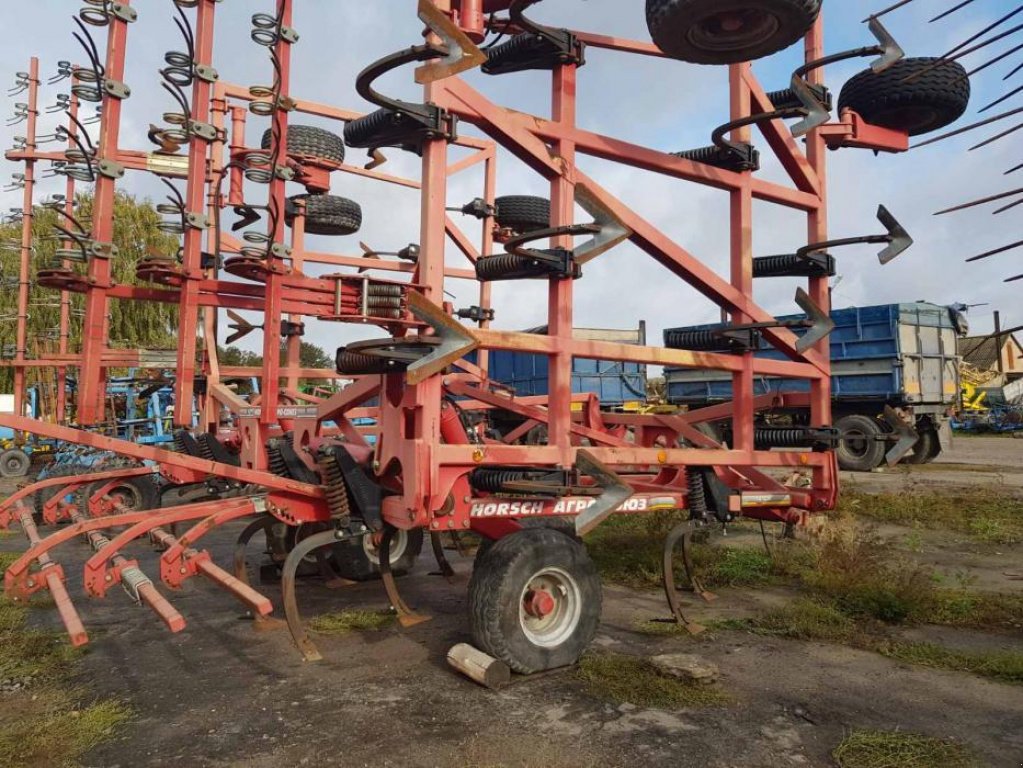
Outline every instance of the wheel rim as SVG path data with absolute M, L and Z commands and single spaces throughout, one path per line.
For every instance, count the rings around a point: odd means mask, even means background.
M 393 567 L 404 555 L 408 547 L 409 538 L 407 531 L 398 529 L 394 534 L 390 544 L 390 562 Z M 369 534 L 363 537 L 363 548 L 367 557 L 372 564 L 379 567 L 380 561 L 378 543 L 374 534 Z
M 519 599 L 519 616 L 520 626 L 527 639 L 536 646 L 547 648 L 555 648 L 567 641 L 577 629 L 582 615 L 582 602 L 580 589 L 575 579 L 564 570 L 557 568 L 546 568 L 534 574 L 527 582 Z
M 847 452 L 852 456 L 858 458 L 866 457 L 871 442 L 863 431 L 853 430 L 847 432 L 843 438 L 843 443 Z
M 124 507 L 131 510 L 135 510 L 141 507 L 141 497 L 137 489 L 130 485 L 114 487 L 109 493 L 112 498 L 116 498 Z
M 20 456 L 14 455 L 7 457 L 4 466 L 6 471 L 12 474 L 19 472 L 24 468 L 25 463 Z
M 691 45 L 701 50 L 718 52 L 737 51 L 754 48 L 777 35 L 781 27 L 780 19 L 773 14 L 760 9 L 736 10 L 714 12 L 702 18 L 689 30 L 687 37 Z

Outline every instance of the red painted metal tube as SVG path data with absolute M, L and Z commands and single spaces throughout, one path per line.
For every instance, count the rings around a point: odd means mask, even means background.
M 44 552 L 36 558 L 41 568 L 41 574 L 45 578 L 48 590 L 53 598 L 64 625 L 73 645 L 77 647 L 88 643 L 88 635 L 68 593 L 60 575 L 49 555 Z M 23 504 L 19 504 L 18 509 L 20 523 L 31 545 L 35 547 L 41 540 L 31 512 Z

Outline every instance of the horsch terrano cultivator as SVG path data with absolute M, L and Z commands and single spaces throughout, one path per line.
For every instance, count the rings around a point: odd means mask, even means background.
M 106 472 L 49 479 L 24 488 L 0 504 L 0 521 L 20 524 L 32 546 L 5 574 L 5 591 L 18 599 L 49 589 L 75 644 L 88 640 L 59 566 L 59 546 L 77 538 L 95 549 L 84 570 L 85 591 L 100 598 L 118 583 L 177 632 L 185 622 L 132 557 L 132 547 L 152 540 L 161 548 L 159 578 L 173 590 L 198 574 L 237 597 L 261 620 L 273 606 L 247 579 L 245 544 L 265 535 L 270 561 L 262 572 L 279 571 L 287 625 L 306 660 L 320 657 L 302 626 L 295 583 L 307 570 L 326 578 L 379 576 L 404 627 L 425 619 L 399 596 L 394 573 L 407 568 L 428 534 L 443 571 L 451 574 L 440 537 L 469 531 L 483 537 L 469 586 L 469 624 L 474 645 L 523 674 L 574 664 L 592 639 L 602 611 L 600 581 L 581 538 L 612 515 L 678 510 L 689 513 L 665 541 L 665 584 L 673 618 L 684 625 L 674 565 L 680 560 L 692 587 L 688 548 L 694 530 L 741 516 L 791 524 L 835 507 L 838 492 L 829 386 L 829 286 L 839 246 L 881 243 L 884 264 L 913 242 L 887 209 L 880 207 L 881 234 L 833 239 L 827 231 L 826 153 L 830 149 L 906 150 L 909 133 L 933 130 L 957 118 L 930 85 L 962 70 L 957 63 L 934 61 L 910 83 L 889 74 L 909 61 L 878 18 L 868 20 L 873 42 L 857 50 L 826 55 L 820 0 L 646 0 L 652 43 L 541 25 L 527 15 L 538 0 L 418 0 L 419 25 L 408 23 L 409 49 L 382 57 L 357 75 L 357 92 L 376 109 L 366 113 L 300 100 L 291 82 L 297 0 L 284 0 L 252 18 L 251 40 L 269 53 L 266 84 L 237 87 L 218 78 L 213 41 L 219 0 L 164 0 L 184 40 L 160 72 L 173 106 L 149 132 L 156 151 L 126 150 L 121 143 L 121 106 L 132 94 L 124 66 L 135 27 L 159 23 L 156 4 L 88 0 L 75 22 L 86 63 L 60 65 L 71 84 L 62 151 L 41 152 L 35 130 L 38 67 L 27 74 L 29 137 L 7 157 L 27 165 L 25 218 L 32 218 L 32 167 L 47 161 L 72 182 L 94 184 L 91 222 L 74 217 L 74 187 L 64 196 L 63 246 L 53 264 L 33 264 L 30 226 L 22 246 L 22 279 L 85 297 L 81 351 L 49 357 L 26 359 L 21 317 L 15 371 L 32 366 L 78 370 L 77 428 L 0 415 L 0 425 L 116 453 L 129 461 Z M 729 67 L 730 114 L 706 146 L 671 154 L 578 127 L 577 85 L 587 59 L 606 52 Z M 727 320 L 716 328 L 674 334 L 670 348 L 575 339 L 572 332 L 575 292 L 585 290 L 587 264 L 627 241 L 719 307 Z M 104 324 L 111 302 L 170 302 L 180 312 L 175 387 L 176 452 L 102 436 L 106 374 L 132 356 L 112 345 Z M 730 199 L 731 274 L 721 277 L 576 165 L 581 155 L 719 190 Z M 731 373 L 736 398 L 729 404 L 676 415 L 608 413 L 593 396 L 571 395 L 571 365 L 576 356 Z M 365 246 L 358 257 L 307 249 L 306 234 L 348 236 L 359 230 L 363 213 L 356 202 L 330 194 L 331 176 L 341 172 L 422 191 L 420 242 L 390 255 Z M 136 284 L 115 284 L 112 208 L 118 182 L 127 173 L 156 173 L 170 188 L 164 230 L 182 236 L 178 252 L 152 254 L 138 264 Z M 548 285 L 548 331 L 544 336 L 493 330 L 492 282 L 538 280 Z M 298 351 L 306 322 L 377 325 L 381 338 L 339 348 L 336 371 L 302 370 Z M 528 115 L 499 106 L 460 75 L 475 69 L 495 78 L 522 72 L 550 83 L 551 115 Z M 549 358 L 550 396 L 522 397 L 488 380 L 488 349 L 528 352 Z M 755 257 L 752 247 L 754 201 L 803 212 L 808 220 L 787 254 Z M 258 327 L 237 312 L 262 314 L 263 366 L 257 371 L 221 367 L 215 345 L 227 312 L 234 340 Z M 806 322 L 780 322 L 752 300 L 754 280 L 794 277 Z M 498 147 L 550 182 L 551 199 L 499 194 Z M 747 63 L 804 41 L 805 62 L 779 90 L 766 90 Z M 216 528 L 244 520 L 232 569 L 217 566 L 200 541 Z M 824 65 L 853 57 L 870 61 L 833 110 Z M 395 99 L 376 89 L 379 76 L 409 66 L 424 92 L 420 103 Z M 468 205 L 448 199 L 449 180 L 482 165 L 486 188 Z M 764 374 L 808 381 L 807 394 L 754 397 L 754 379 Z M 394 150 L 422 157 L 421 179 L 399 178 L 380 169 Z M 477 281 L 479 305 L 457 309 L 444 301 L 446 280 Z M 779 184 L 760 177 L 755 127 L 792 182 Z M 159 504 L 127 504 L 117 489 L 141 477 L 159 485 Z M 765 427 L 757 414 L 794 404 L 809 408 L 810 422 Z M 300 379 L 351 378 L 343 391 L 321 398 L 300 391 Z M 260 377 L 260 396 L 245 400 L 228 383 L 239 374 Z M 102 105 L 96 137 L 76 117 L 82 101 Z M 720 444 L 700 426 L 730 417 L 734 444 Z M 449 214 L 454 209 L 482 222 L 479 238 L 468 236 Z M 337 133 L 301 124 L 301 114 L 344 125 Z M 413 0 L 394 1 L 393 17 L 414 22 Z M 763 338 L 784 354 L 784 361 L 753 356 Z M 454 267 L 444 259 L 449 241 L 468 262 Z M 345 161 L 347 149 L 367 150 L 365 167 Z M 249 124 L 261 120 L 270 124 L 255 142 Z M 810 482 L 785 483 L 799 469 Z M 187 403 L 202 415 L 196 431 Z

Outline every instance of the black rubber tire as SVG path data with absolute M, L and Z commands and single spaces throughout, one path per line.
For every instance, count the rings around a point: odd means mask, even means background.
M 472 637 L 476 647 L 507 664 L 519 674 L 531 674 L 572 665 L 579 660 L 595 636 L 600 621 L 602 597 L 600 580 L 596 567 L 582 544 L 557 531 L 545 528 L 520 530 L 499 540 L 473 573 L 469 586 L 469 618 Z M 520 606 L 526 588 L 544 569 L 556 569 L 570 579 L 579 618 L 564 630 L 565 636 L 549 645 L 538 644 L 527 635 L 520 619 Z
M 546 529 L 556 531 L 571 538 L 576 541 L 583 541 L 578 535 L 573 520 L 568 518 L 548 517 L 541 518 L 529 518 L 517 520 L 523 529 Z M 483 559 L 496 543 L 494 540 L 481 537 L 480 543 L 477 548 L 474 558 L 473 569 L 477 569 Z
M 877 439 L 884 431 L 880 423 L 875 419 L 864 415 L 854 414 L 840 418 L 835 425 L 842 434 L 836 453 L 840 469 L 848 471 L 868 472 L 882 465 L 886 452 L 886 443 Z
M 92 470 L 81 465 L 65 463 L 47 474 L 46 480 L 58 477 L 69 477 L 87 473 Z M 33 498 L 34 511 L 37 517 L 37 523 L 42 519 L 38 517 L 42 514 L 44 506 L 60 489 L 59 487 L 51 487 L 35 492 Z
M 337 543 L 333 550 L 333 561 L 335 569 L 342 578 L 358 581 L 368 581 L 380 578 L 379 559 L 375 563 L 365 546 L 366 537 Z M 401 576 L 408 573 L 414 565 L 422 550 L 424 539 L 423 529 L 417 528 L 406 531 L 400 531 L 392 542 L 391 569 L 395 576 Z M 397 536 L 406 535 L 405 547 L 399 554 L 394 547 L 398 542 Z
M 10 448 L 0 453 L 0 476 L 7 478 L 14 478 L 25 477 L 28 473 L 31 467 L 31 459 L 29 455 L 19 448 Z
M 153 480 L 147 477 L 136 477 L 125 479 L 107 493 L 112 496 L 120 496 L 123 504 L 131 511 L 159 509 L 161 505 L 161 493 L 159 488 Z M 79 496 L 78 502 L 84 514 L 89 497 L 101 488 L 104 482 L 97 482 L 83 488 Z
M 297 211 L 293 201 L 305 201 L 305 230 L 308 234 L 332 236 L 344 236 L 358 232 L 362 224 L 362 210 L 359 204 L 346 198 L 330 195 L 299 195 L 290 199 L 286 209 L 286 221 L 289 226 L 293 223 Z
M 500 227 L 512 230 L 517 233 L 523 234 L 533 231 L 549 228 L 551 219 L 551 205 L 549 200 L 541 197 L 533 196 L 514 195 L 498 197 L 495 201 L 496 214 L 495 219 Z
M 920 431 L 918 440 L 911 452 L 904 457 L 901 462 L 908 465 L 920 465 L 932 462 L 941 452 L 940 438 L 937 432 L 931 428 Z
M 646 0 L 647 27 L 655 44 L 667 55 L 690 63 L 716 65 L 756 60 L 788 48 L 799 40 L 811 29 L 820 12 L 822 0 Z M 721 15 L 742 14 L 744 28 L 730 34 L 721 29 Z
M 839 111 L 847 108 L 857 112 L 867 123 L 895 130 L 906 131 L 911 136 L 925 134 L 942 128 L 958 120 L 967 110 L 971 94 L 971 87 L 965 68 L 957 62 L 928 57 L 903 59 L 879 74 L 867 69 L 853 77 L 843 86 L 838 105 Z
M 338 135 L 328 130 L 310 126 L 298 125 L 290 125 L 288 129 L 287 146 L 289 155 L 314 157 L 338 164 L 343 164 L 345 157 L 345 144 L 343 139 Z M 262 149 L 270 149 L 272 142 L 272 130 L 268 129 L 262 136 L 261 145 Z

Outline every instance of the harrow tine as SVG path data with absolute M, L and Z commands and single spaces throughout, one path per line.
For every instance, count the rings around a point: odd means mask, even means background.
M 138 603 L 145 602 L 166 625 L 173 634 L 179 632 L 186 627 L 185 619 L 156 588 L 151 581 L 134 562 L 130 561 L 119 553 L 112 558 L 112 562 L 120 574 L 125 591 Z M 85 535 L 93 549 L 97 552 L 110 545 L 111 540 L 98 531 L 90 531 Z M 74 510 L 70 512 L 70 519 L 77 524 L 86 519 L 80 511 Z
M 430 617 L 417 613 L 405 603 L 399 592 L 391 567 L 390 558 L 390 546 L 397 529 L 387 524 L 383 533 L 379 547 L 379 558 L 381 577 L 385 590 L 393 608 L 397 613 L 399 622 L 403 627 L 408 628 L 429 621 Z
M 88 642 L 88 635 L 68 593 L 64 581 L 63 571 L 44 550 L 36 559 L 40 566 L 39 575 L 43 576 L 47 589 L 53 598 L 60 616 L 73 646 L 78 647 Z M 31 511 L 19 502 L 18 507 L 19 521 L 32 547 L 38 546 L 42 541 L 40 537 Z M 34 585 L 31 577 L 27 583 L 30 588 Z

